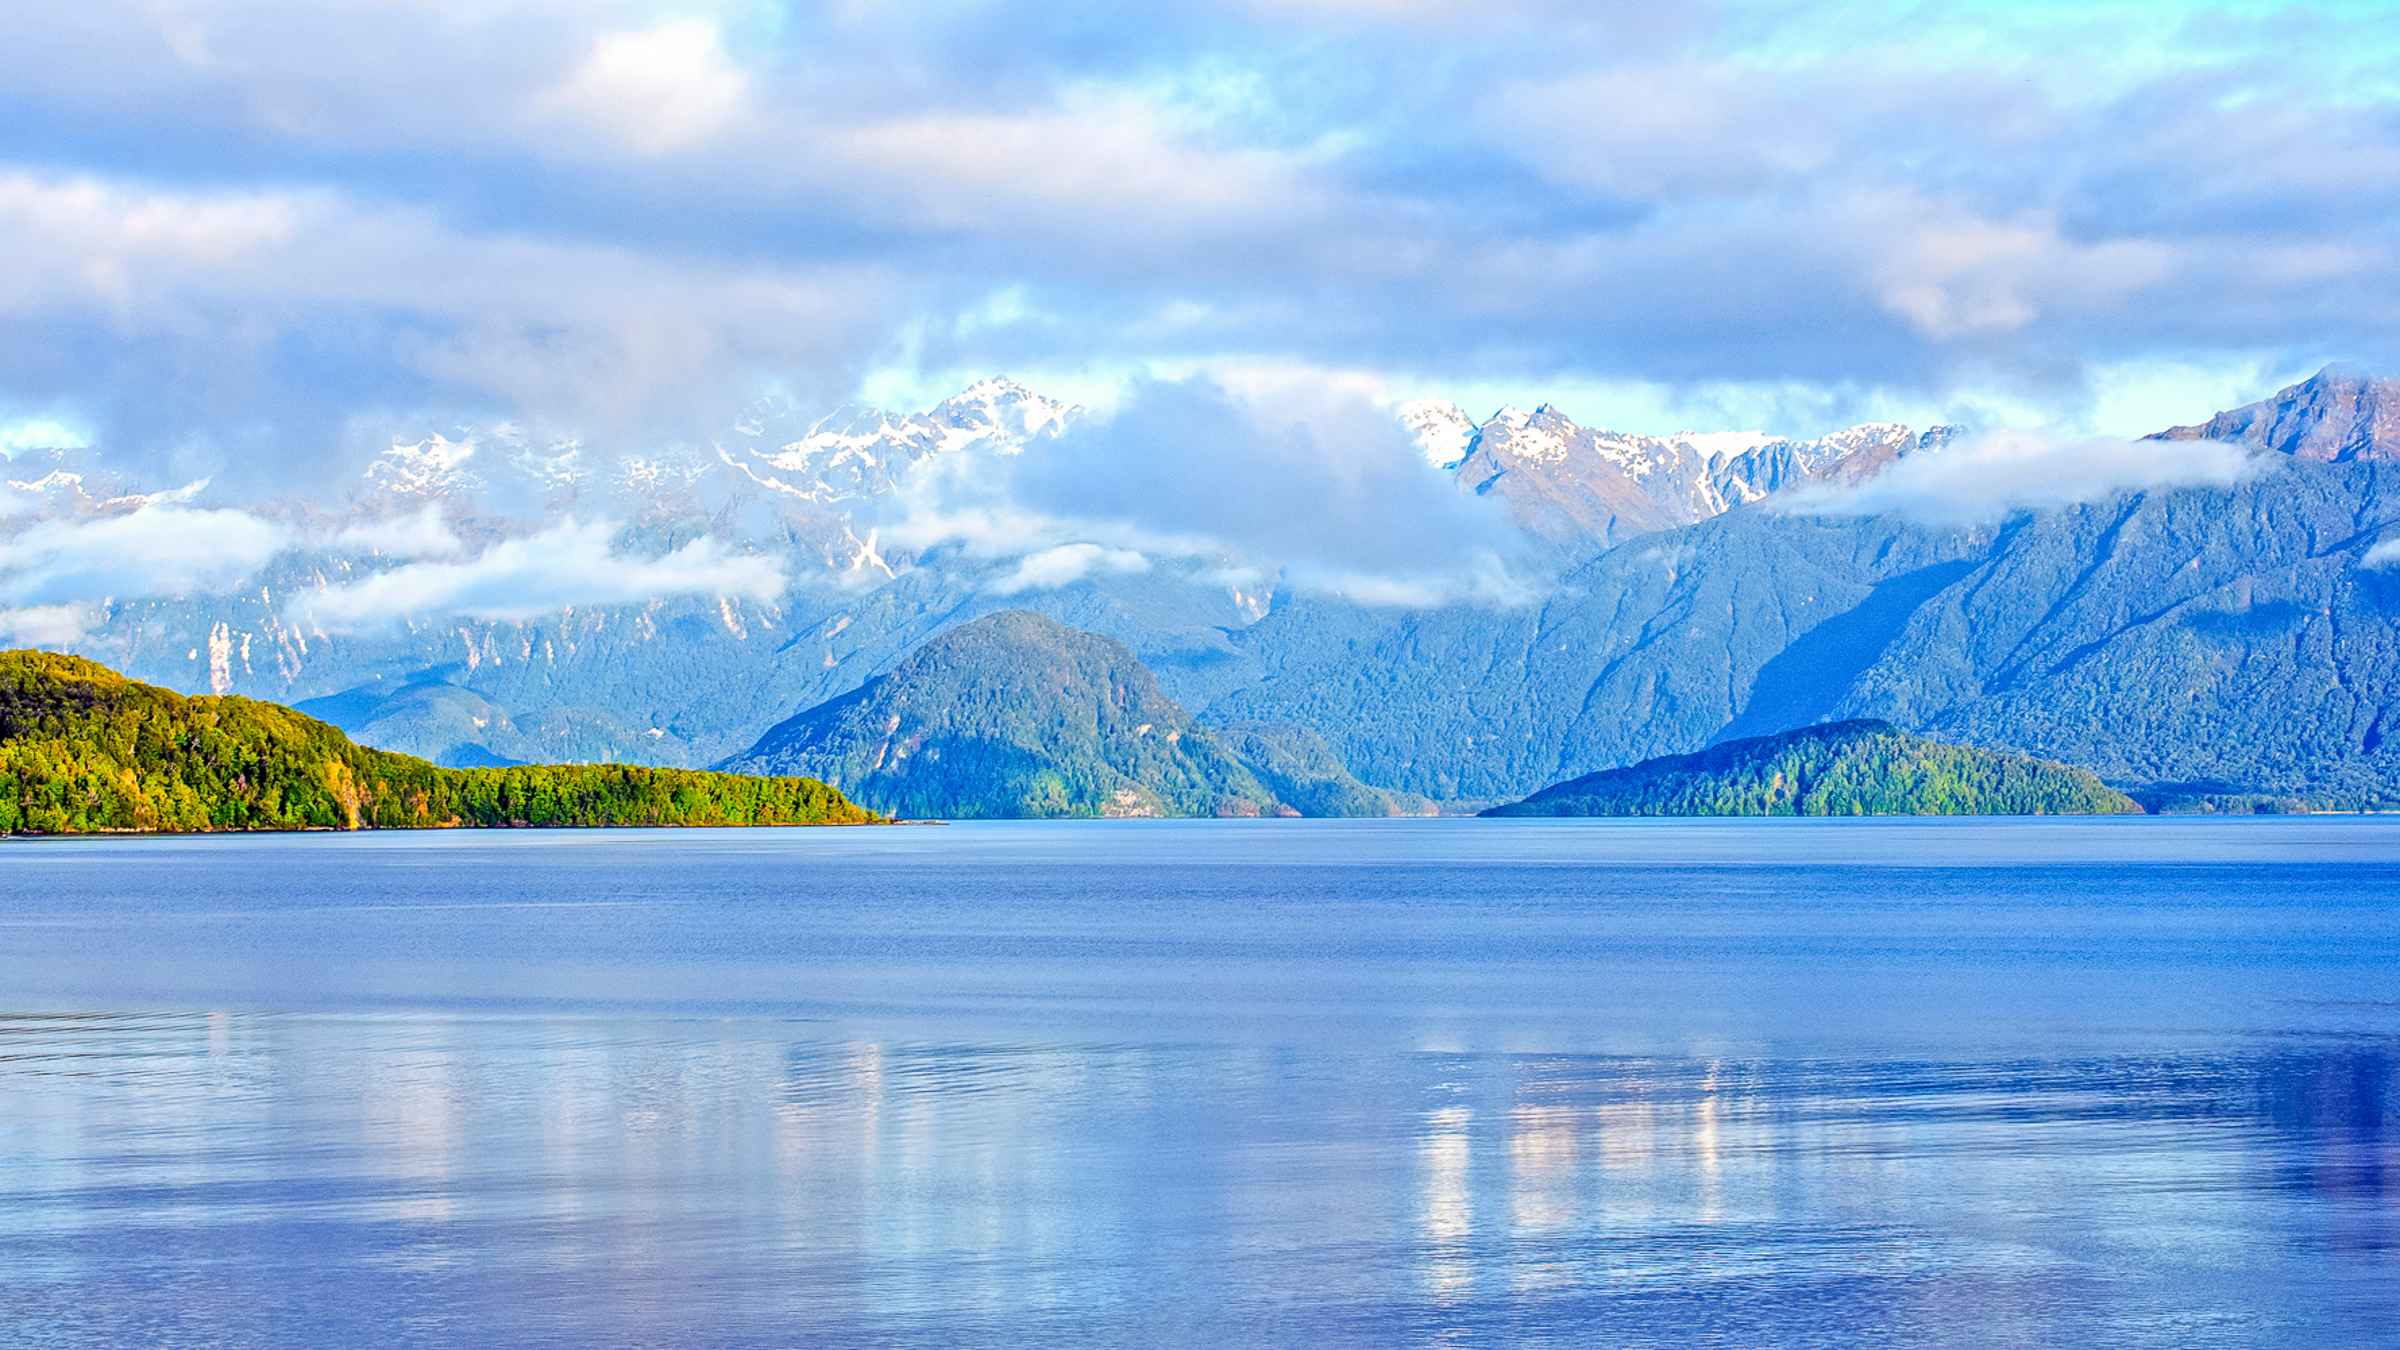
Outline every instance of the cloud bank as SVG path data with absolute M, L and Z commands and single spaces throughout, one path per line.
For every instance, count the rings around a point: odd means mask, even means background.
M 1135 574 L 1151 570 L 1150 560 L 1137 551 L 1080 542 L 1047 547 L 1019 559 L 1014 567 L 987 582 L 984 588 L 995 594 L 1008 595 L 1055 589 L 1095 576 Z
M 0 543 L 0 594 L 12 603 L 38 605 L 84 602 L 109 597 L 138 598 L 174 596 L 220 590 L 243 582 L 290 541 L 287 528 L 246 511 L 159 504 L 114 515 L 43 520 L 32 523 Z
M 110 600 L 168 598 L 221 590 L 244 582 L 291 541 L 290 531 L 280 524 L 240 510 L 190 507 L 176 494 L 161 494 L 159 500 L 119 514 L 42 519 L 29 522 L 0 543 L 0 637 L 35 645 L 61 646 L 74 642 L 99 621 L 102 606 Z
M 425 411 L 560 422 L 627 438 L 699 427 L 768 383 L 829 404 L 872 375 L 1055 370 L 1094 378 L 1244 365 L 1372 371 L 1409 393 L 1454 381 L 1804 390 L 1825 399 L 2078 401 L 2096 369 L 2400 363 L 2400 120 L 2387 72 L 2400 56 L 2400 9 L 2369 5 L 2251 12 L 2193 0 L 2058 7 L 1795 6 L 1758 0 L 1666 7 L 1387 0 L 1174 0 L 1118 10 L 971 2 L 937 7 L 525 0 L 331 6 L 296 0 L 89 0 L 13 31 L 0 202 L 0 408 L 42 409 L 112 449 L 235 473 L 302 474 L 328 442 Z
M 1381 604 L 1522 603 L 1542 590 L 1524 538 L 1494 501 L 1462 493 L 1428 466 L 1386 409 L 1336 393 L 1263 407 L 1242 401 L 1206 379 L 1140 382 L 1110 415 L 1088 418 L 1033 454 L 932 464 L 886 505 L 879 536 L 917 550 L 950 546 L 969 558 L 1015 560 L 1014 567 L 988 585 L 1005 593 L 1063 585 L 1100 573 L 1145 570 L 1154 559 L 1190 560 L 1258 576 L 1277 574 L 1286 586 Z
M 1768 507 L 1783 513 L 1837 517 L 1894 516 L 1926 524 L 1952 526 L 1995 523 L 2021 511 L 2040 511 L 2101 501 L 2136 490 L 2232 484 L 2256 469 L 2256 461 L 2239 447 L 2213 442 L 2060 438 L 2031 431 L 1997 431 L 1968 437 L 1939 450 L 1913 454 L 1854 486 L 1813 485 L 1771 498 Z
M 583 606 L 642 603 L 655 599 L 699 596 L 772 600 L 783 592 L 787 581 L 779 560 L 735 551 L 715 538 L 700 538 L 660 554 L 644 555 L 616 547 L 619 528 L 610 522 L 569 520 L 532 535 L 504 540 L 463 561 L 412 561 L 351 583 L 293 597 L 287 604 L 292 621 L 329 634 L 382 631 L 414 618 L 464 617 L 521 622 Z
M 465 545 L 448 523 L 438 505 L 428 504 L 412 512 L 351 522 L 332 533 L 324 542 L 335 551 L 368 554 L 403 560 L 451 558 L 465 551 Z

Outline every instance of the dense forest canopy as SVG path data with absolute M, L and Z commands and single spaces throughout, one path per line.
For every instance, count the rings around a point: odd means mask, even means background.
M 237 697 L 187 696 L 130 680 L 88 659 L 20 649 L 0 653 L 0 832 L 42 833 L 519 826 L 785 825 L 865 822 L 876 818 L 819 780 L 596 764 L 444 769 L 417 758 L 359 746 L 334 727 L 281 706 Z
M 1577 778 L 1485 814 L 1580 816 L 1696 816 L 2034 815 L 2139 813 L 2141 806 L 2085 770 L 2042 760 L 1938 742 L 1876 721 L 1858 719 L 1728 742 L 1694 754 L 1661 757 Z
M 1315 776 L 1284 774 L 1289 801 L 1221 739 L 1161 692 L 1153 674 L 1125 645 L 1030 612 L 1005 610 L 951 628 L 855 691 L 802 712 L 769 730 L 752 749 L 720 766 L 748 771 L 807 773 L 837 783 L 859 800 L 904 817 L 995 818 L 1273 815 L 1318 808 L 1327 813 L 1389 814 L 1384 796 L 1356 783 L 1326 755 Z

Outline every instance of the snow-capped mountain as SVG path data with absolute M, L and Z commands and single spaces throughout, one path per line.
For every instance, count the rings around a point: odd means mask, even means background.
M 1083 411 L 1003 378 L 982 380 L 924 411 L 901 413 L 854 405 L 811 418 L 785 400 L 762 400 L 731 426 L 703 441 L 608 460 L 573 440 L 542 440 L 513 425 L 447 432 L 395 443 L 364 468 L 360 497 L 369 512 L 437 500 L 469 515 L 482 508 L 520 516 L 528 508 L 607 510 L 637 519 L 717 512 L 728 501 L 750 499 L 769 504 L 794 542 L 811 543 L 829 569 L 895 569 L 876 549 L 861 506 L 892 492 L 923 465 L 949 456 L 1029 454 L 1076 423 Z M 1566 548 L 1580 548 L 1705 519 L 1805 480 L 1852 481 L 1950 433 L 1886 423 L 1863 424 L 1808 441 L 1756 431 L 1685 431 L 1659 437 L 1581 426 L 1553 405 L 1501 409 L 1479 423 L 1452 403 L 1424 399 L 1397 406 L 1394 416 L 1428 463 L 1469 491 L 1498 495 L 1529 530 Z
M 1683 432 L 1657 437 L 1581 426 L 1550 404 L 1530 410 L 1506 406 L 1478 425 L 1453 403 L 1420 402 L 1404 405 L 1399 416 L 1429 462 L 1450 471 L 1462 489 L 1501 496 L 1527 530 L 1561 544 L 1612 543 L 1634 535 L 1700 521 L 1805 480 L 1856 481 L 1903 455 L 1947 441 L 1956 428 L 1934 427 L 1922 433 L 1895 423 L 1862 424 L 1813 440 L 1793 440 L 1756 431 Z
M 763 401 L 717 432 L 631 452 L 507 423 L 422 429 L 392 442 L 354 470 L 346 493 L 238 505 L 270 520 L 285 543 L 248 583 L 220 593 L 114 598 L 95 605 L 78 649 L 176 687 L 292 700 L 330 698 L 322 710 L 383 744 L 467 763 L 489 756 L 707 763 L 767 712 L 845 690 L 954 614 L 1027 597 L 986 589 L 977 557 L 935 567 L 878 531 L 886 497 L 930 465 L 961 457 L 1038 455 L 1085 414 L 1008 380 L 988 379 L 916 413 L 849 407 L 819 416 L 782 401 Z M 1502 499 L 1530 528 L 1578 558 L 1634 534 L 1706 518 L 1798 481 L 1870 470 L 1926 441 L 1903 427 L 1864 426 L 1811 442 L 1746 431 L 1637 436 L 1580 426 L 1555 408 L 1504 409 L 1479 424 L 1453 405 L 1421 401 L 1393 410 L 1435 474 Z M 621 525 L 627 556 L 652 558 L 708 535 L 714 548 L 772 557 L 792 586 L 778 597 L 685 595 L 637 603 L 570 606 L 522 620 L 425 613 L 387 627 L 323 630 L 293 598 L 353 586 L 414 561 L 450 566 L 565 520 Z M 1177 649 L 1206 653 L 1277 607 L 1273 577 L 1229 589 L 1219 573 L 1159 567 L 1115 577 L 1079 600 L 1062 591 L 1056 601 L 1087 627 L 1176 634 Z M 17 521 L 112 515 L 194 500 L 191 486 L 145 491 L 90 452 L 32 452 L 11 459 L 0 509 Z
M 899 415 L 853 405 L 812 421 L 794 434 L 788 406 L 762 404 L 713 446 L 720 463 L 770 492 L 808 502 L 832 504 L 889 493 L 916 466 L 939 456 L 976 453 L 1014 456 L 1038 441 L 1055 438 L 1081 414 L 1081 408 L 1046 398 L 1008 379 L 985 379 L 921 413 Z
M 1466 455 L 1478 430 L 1472 419 L 1454 403 L 1436 400 L 1417 400 L 1401 404 L 1396 411 L 1401 424 L 1432 466 L 1445 470 L 1454 468 Z
M 514 424 L 431 433 L 415 440 L 397 440 L 367 463 L 358 479 L 363 503 L 446 501 L 468 511 L 483 506 L 567 505 L 596 492 L 626 498 L 636 506 L 654 505 L 716 486 L 747 486 L 793 503 L 836 506 L 889 492 L 917 465 L 939 456 L 969 453 L 1013 455 L 1066 429 L 1082 409 L 1046 398 L 1008 379 L 983 380 L 923 412 L 899 414 L 853 404 L 813 418 L 782 399 L 761 400 L 730 427 L 693 443 L 607 458 L 574 439 L 539 440 Z

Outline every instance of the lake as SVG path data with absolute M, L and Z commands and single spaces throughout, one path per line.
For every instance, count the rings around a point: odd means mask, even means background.
M 29 841 L 0 844 L 0 1340 L 10 1344 L 1575 1344 L 1673 1341 L 2136 1345 L 2390 1343 L 2400 1296 L 2400 819 L 2065 821 L 1473 821 L 1024 823 L 856 830 L 550 832 Z

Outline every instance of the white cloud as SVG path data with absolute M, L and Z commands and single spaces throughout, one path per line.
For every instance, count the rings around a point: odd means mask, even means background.
M 1868 282 L 1881 305 L 1927 337 L 1938 341 L 2018 332 L 2054 310 L 2083 311 L 2113 308 L 2174 274 L 2175 251 L 2154 242 L 2137 240 L 2076 241 L 2065 236 L 2055 219 L 2039 212 L 1995 219 L 1908 193 L 1862 193 L 1843 213 L 1860 237 L 1875 240 Z
M 289 542 L 289 531 L 279 524 L 237 509 L 196 509 L 165 502 L 110 516 L 43 520 L 28 526 L 0 544 L 0 599 L 14 606 L 45 607 L 117 597 L 167 597 L 227 589 L 246 580 Z
M 414 561 L 353 583 L 293 597 L 289 608 L 295 619 L 328 632 L 369 631 L 413 617 L 461 616 L 500 621 L 523 621 L 577 606 L 643 603 L 655 599 L 696 596 L 741 597 L 768 601 L 782 592 L 787 581 L 780 562 L 766 556 L 738 553 L 714 538 L 701 537 L 663 554 L 648 557 L 615 551 L 616 528 L 612 523 L 566 521 L 533 535 L 505 540 L 466 561 Z
M 1150 570 L 1151 563 L 1143 554 L 1129 549 L 1110 548 L 1085 541 L 1051 547 L 1024 556 L 1012 570 L 988 583 L 986 589 L 999 595 L 1011 595 L 1037 590 L 1056 589 L 1094 575 L 1142 573 Z
M 182 353 L 117 407 L 162 443 L 192 437 L 213 401 L 275 413 L 262 397 L 339 400 L 313 383 L 261 390 L 256 382 L 266 353 L 291 334 L 333 331 L 366 348 L 359 359 L 392 376 L 430 377 L 454 397 L 499 401 L 528 420 L 564 417 L 600 426 L 753 389 L 746 376 L 758 369 L 829 370 L 855 359 L 889 325 L 890 281 L 874 263 L 788 268 L 753 261 L 661 256 L 624 246 L 460 228 L 429 210 L 371 204 L 331 192 L 283 189 L 229 193 L 0 170 L 0 324 L 93 325 L 115 349 L 138 354 L 163 345 Z M 121 437 L 123 426 L 100 426 L 95 435 Z
M 31 416 L 0 421 L 0 455 L 13 455 L 27 450 L 84 448 L 90 445 L 89 433 L 62 419 L 48 416 Z
M 2239 447 L 2214 442 L 2059 438 L 2036 432 L 2013 430 L 1981 434 L 1936 451 L 1909 455 L 1870 479 L 1852 486 L 1814 485 L 1770 499 L 1770 508 L 1788 513 L 1846 517 L 1894 515 L 1940 526 L 1991 523 L 2023 510 L 2042 510 L 2099 501 L 2133 490 L 2231 484 L 2255 469 L 2256 461 Z
M 1496 502 L 1466 493 L 1429 468 L 1387 409 L 1342 391 L 1283 389 L 1278 397 L 1251 405 L 1205 379 L 1137 383 L 1116 409 L 1078 424 L 1036 454 L 999 460 L 961 457 L 910 480 L 888 508 L 880 537 L 905 547 L 956 546 L 972 557 L 1025 559 L 995 584 L 1026 589 L 1059 584 L 1113 564 L 1126 571 L 1132 558 L 1196 560 L 1214 569 L 1279 575 L 1286 586 L 1379 604 L 1518 603 L 1542 590 L 1535 580 L 1511 566 L 1527 543 Z
M 327 540 L 329 547 L 340 551 L 376 554 L 406 560 L 454 557 L 464 551 L 464 545 L 436 505 L 429 504 L 413 513 L 348 523 Z
M 1441 570 L 1358 572 L 1303 566 L 1287 570 L 1283 580 L 1298 589 L 1336 596 L 1362 606 L 1384 608 L 1430 608 L 1464 604 L 1492 608 L 1511 608 L 1535 602 L 1548 593 L 1548 588 L 1510 568 L 1499 556 L 1488 552 L 1476 552 Z
M 1086 230 L 1107 221 L 1113 247 L 1140 251 L 1226 228 L 1247 231 L 1322 217 L 1329 199 L 1308 150 L 1230 147 L 1202 143 L 1179 127 L 1156 100 L 1134 89 L 1088 86 L 1064 89 L 1054 103 L 1014 109 L 919 110 L 827 131 L 793 150 L 840 164 L 850 184 L 872 184 L 872 194 L 897 207 L 917 227 L 986 231 L 999 227 Z M 1148 233 L 1124 233 L 1138 224 Z
M 2396 536 L 2372 546 L 2362 557 L 2360 565 L 2371 568 L 2390 567 L 2400 567 L 2400 536 Z
M 40 647 L 61 648 L 80 640 L 100 619 L 97 606 L 86 604 L 57 604 L 0 609 L 0 640 Z
M 594 43 L 585 61 L 567 80 L 540 100 L 539 109 L 580 119 L 640 154 L 657 155 L 692 147 L 710 139 L 736 118 L 746 98 L 748 77 L 728 58 L 718 26 L 704 19 L 682 19 L 643 30 L 604 34 Z

